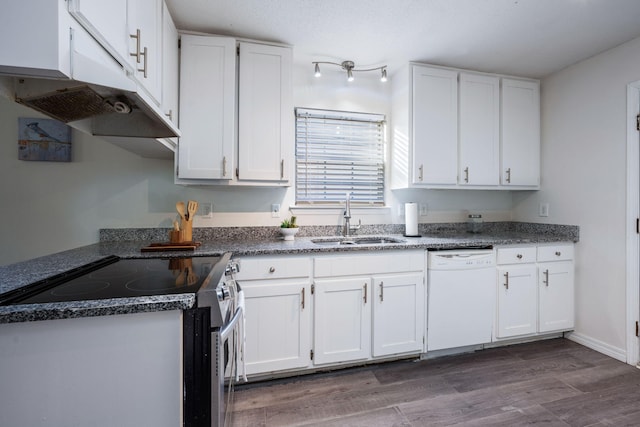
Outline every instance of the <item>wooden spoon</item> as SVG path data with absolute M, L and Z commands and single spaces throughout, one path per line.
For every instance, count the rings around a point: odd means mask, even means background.
M 199 202 L 190 200 L 187 205 L 188 215 L 188 220 L 193 220 L 198 208 L 198 203 Z
M 176 203 L 176 208 L 182 220 L 186 220 L 185 216 L 186 214 L 185 206 L 184 202 L 180 201 Z

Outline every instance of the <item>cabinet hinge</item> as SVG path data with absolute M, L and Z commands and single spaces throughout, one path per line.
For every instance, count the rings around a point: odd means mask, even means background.
M 635 333 L 636 337 L 639 337 L 640 335 L 640 330 L 639 332 L 640 326 L 639 328 L 639 323 L 637 320 L 635 323 Z
M 313 295 L 315 291 L 315 284 L 312 284 L 311 287 L 311 294 Z
M 310 351 L 310 360 L 312 360 L 313 362 L 314 356 L 314 352 L 312 348 Z

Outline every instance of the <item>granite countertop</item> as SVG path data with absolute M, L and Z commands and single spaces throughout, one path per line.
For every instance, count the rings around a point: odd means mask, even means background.
M 198 256 L 218 256 L 226 252 L 232 252 L 234 256 L 293 254 L 309 254 L 335 252 L 376 251 L 416 249 L 447 249 L 569 241 L 578 242 L 578 227 L 515 223 L 500 223 L 485 228 L 485 232 L 478 234 L 467 233 L 460 225 L 427 227 L 422 223 L 420 229 L 421 237 L 404 237 L 399 226 L 373 226 L 363 229 L 356 237 L 371 235 L 392 237 L 403 241 L 398 243 L 355 245 L 325 244 L 313 243 L 315 239 L 325 240 L 336 236 L 335 227 L 302 227 L 294 241 L 283 241 L 274 227 L 255 227 L 247 235 L 247 228 L 207 229 L 194 229 L 194 239 L 203 242 L 195 251 L 140 252 L 141 248 L 153 242 L 163 241 L 167 231 L 163 229 L 129 229 L 101 230 L 101 241 L 98 243 L 6 266 L 0 267 L 0 294 L 9 291 L 110 255 L 116 255 L 122 258 L 144 258 Z M 5 323 L 166 310 L 182 310 L 194 307 L 196 294 L 186 293 L 161 296 L 109 299 L 59 303 L 0 306 L 0 323 Z

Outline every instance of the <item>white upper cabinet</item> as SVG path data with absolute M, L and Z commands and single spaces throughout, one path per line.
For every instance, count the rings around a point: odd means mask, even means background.
M 129 62 L 133 68 L 133 74 L 138 82 L 145 88 L 159 105 L 162 99 L 162 22 L 163 0 L 136 0 L 129 1 L 127 13 L 129 34 Z
M 127 22 L 127 0 L 114 0 L 107 2 L 103 0 L 69 0 L 69 12 L 101 45 L 123 65 L 127 64 L 129 60 L 128 56 L 129 42 Z
M 501 167 L 501 185 L 513 187 L 521 186 L 530 187 L 538 187 L 540 183 L 540 101 L 539 82 L 535 81 L 502 78 L 501 121 L 502 152 Z
M 457 180 L 457 126 L 458 95 L 457 72 L 449 70 L 412 65 L 412 114 L 410 115 L 411 129 L 410 137 L 413 143 L 412 184 L 455 184 Z
M 178 102 L 179 80 L 179 36 L 174 23 L 165 3 L 163 6 L 162 45 L 162 80 L 163 84 L 162 93 L 162 101 L 161 106 L 164 113 L 174 124 L 178 125 Z
M 235 39 L 224 37 L 181 35 L 180 68 L 180 126 L 182 133 L 178 147 L 177 166 L 177 177 L 189 179 L 206 179 L 229 180 L 233 177 L 233 160 L 235 133 L 236 65 L 236 44 Z
M 292 79 L 292 52 L 290 48 L 253 43 L 241 42 L 239 46 L 239 86 L 238 179 L 254 181 L 280 181 L 287 182 L 290 178 L 293 160 L 294 121 Z
M 413 63 L 393 76 L 392 87 L 392 119 L 391 188 L 531 189 L 539 187 L 540 128 L 539 94 L 539 81 L 511 78 L 503 76 Z
M 477 74 L 461 73 L 459 80 L 460 97 L 459 114 L 459 132 L 460 156 L 458 177 L 460 185 L 468 186 L 475 185 L 499 185 L 499 179 L 499 104 L 500 82 L 498 77 Z

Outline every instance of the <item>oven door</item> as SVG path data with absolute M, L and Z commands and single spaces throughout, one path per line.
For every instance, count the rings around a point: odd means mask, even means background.
M 237 306 L 231 319 L 221 328 L 212 332 L 212 343 L 216 343 L 215 357 L 212 361 L 211 405 L 212 411 L 212 426 L 230 426 L 232 422 L 231 418 L 234 399 L 234 386 L 238 378 L 238 364 L 243 355 L 244 345 L 244 292 L 239 291 L 237 297 Z

